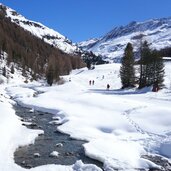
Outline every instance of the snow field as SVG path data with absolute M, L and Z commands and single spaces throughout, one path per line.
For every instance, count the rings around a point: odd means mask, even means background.
M 89 142 L 84 144 L 85 154 L 90 157 L 98 160 L 104 163 L 104 167 L 107 171 L 113 168 L 119 168 L 125 170 L 133 170 L 139 168 L 157 167 L 155 164 L 140 156 L 149 153 L 155 153 L 170 157 L 167 150 L 170 146 L 171 120 L 170 112 L 171 114 L 170 103 L 171 99 L 170 94 L 170 80 L 168 76 L 170 72 L 170 63 L 166 63 L 166 77 L 165 82 L 166 88 L 157 93 L 151 92 L 149 88 L 138 90 L 133 89 L 129 90 L 120 90 L 121 85 L 119 75 L 120 64 L 109 64 L 96 66 L 95 70 L 88 70 L 85 68 L 73 71 L 69 76 L 64 76 L 64 80 L 68 81 L 64 84 L 59 86 L 55 85 L 51 87 L 40 86 L 38 83 L 33 83 L 8 86 L 6 89 L 8 93 L 18 102 L 33 109 L 36 109 L 48 111 L 54 114 L 54 116 L 59 118 L 59 122 L 64 123 L 57 129 L 62 132 L 68 133 L 71 137 L 83 140 L 87 140 Z M 82 161 L 78 161 L 75 165 L 62 167 L 65 169 L 74 169 L 78 167 L 82 169 L 87 167 L 91 170 L 96 166 L 79 164 Z M 36 170 L 49 168 L 53 169 L 58 168 L 62 170 L 61 166 L 55 165 L 48 165 L 35 168 L 30 170 Z M 32 97 L 35 91 L 45 92 L 36 97 Z M 89 80 L 95 80 L 95 85 L 89 85 Z M 106 90 L 107 83 L 111 85 L 110 89 Z

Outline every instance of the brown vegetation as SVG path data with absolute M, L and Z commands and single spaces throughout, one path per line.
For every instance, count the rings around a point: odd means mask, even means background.
M 40 76 L 46 76 L 49 68 L 52 68 L 53 74 L 53 81 L 59 79 L 59 75 L 69 74 L 69 72 L 73 69 L 79 68 L 83 66 L 84 64 L 81 59 L 80 56 L 76 55 L 71 55 L 67 54 L 56 48 L 46 43 L 42 40 L 36 37 L 29 32 L 20 27 L 14 23 L 11 22 L 10 19 L 5 17 L 5 10 L 1 8 L 0 13 L 0 51 L 5 51 L 8 55 L 8 60 L 7 58 L 8 63 L 13 62 L 19 64 L 23 69 L 23 74 L 30 70 L 31 68 L 33 80 L 34 79 L 36 79 Z

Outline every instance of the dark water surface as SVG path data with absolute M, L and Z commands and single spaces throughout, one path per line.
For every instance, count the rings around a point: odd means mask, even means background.
M 25 122 L 30 122 L 33 124 L 25 126 L 31 129 L 40 129 L 44 131 L 44 134 L 40 135 L 36 138 L 35 142 L 36 143 L 25 146 L 20 147 L 15 151 L 14 156 L 15 162 L 19 165 L 26 168 L 30 168 L 42 165 L 51 164 L 70 165 L 74 164 L 77 160 L 81 160 L 85 163 L 92 164 L 94 164 L 102 168 L 102 163 L 95 160 L 89 158 L 85 156 L 84 151 L 82 144 L 87 143 L 84 141 L 77 140 L 70 138 L 70 136 L 69 135 L 61 133 L 57 131 L 57 125 L 48 123 L 53 120 L 54 115 L 44 112 L 36 111 L 32 112 L 31 113 L 29 108 L 21 107 L 23 106 L 16 105 L 14 108 L 18 116 L 22 118 L 20 119 Z M 54 151 L 60 152 L 58 157 L 52 157 L 51 158 L 50 153 Z M 36 153 L 40 154 L 40 156 L 35 156 L 35 152 Z M 59 146 L 56 144 L 60 143 L 60 145 Z

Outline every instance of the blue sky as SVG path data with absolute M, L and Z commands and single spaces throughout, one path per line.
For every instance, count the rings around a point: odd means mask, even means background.
M 0 2 L 14 9 L 29 19 L 40 22 L 49 27 L 59 32 L 70 39 L 74 42 L 78 42 L 84 40 L 86 40 L 90 38 L 99 37 L 105 34 L 109 31 L 116 26 L 125 25 L 132 21 L 143 21 L 147 19 L 167 17 L 171 16 L 171 0 L 1 0 Z

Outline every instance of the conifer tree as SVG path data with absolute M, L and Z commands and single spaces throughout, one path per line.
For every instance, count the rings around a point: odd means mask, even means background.
M 2 74 L 5 78 L 6 76 L 6 67 L 4 66 L 3 69 Z
M 133 48 L 131 43 L 128 43 L 125 49 L 123 59 L 122 57 L 121 63 L 120 74 L 122 86 L 122 88 L 133 87 L 135 82 L 135 76 L 134 63 L 134 59 Z
M 47 82 L 50 86 L 52 86 L 54 78 L 54 72 L 53 67 L 54 66 L 50 65 L 48 67 L 46 76 Z
M 150 56 L 151 58 L 151 54 L 150 54 L 151 52 L 147 41 L 144 41 L 141 46 L 140 49 L 140 73 L 139 84 L 139 88 L 142 88 L 148 85 L 147 81 L 148 75 L 149 77 L 148 72 L 150 68 L 149 64 L 151 59 Z
M 142 45 L 141 50 L 140 68 L 140 75 L 139 84 L 139 88 L 142 88 L 146 86 L 156 85 L 157 87 L 161 89 L 163 87 L 164 75 L 164 66 L 163 61 L 158 51 L 154 50 L 153 51 L 150 49 L 148 44 L 146 40 Z
M 14 65 L 12 65 L 11 68 L 11 72 L 13 75 L 15 71 L 14 70 Z
M 152 52 L 153 56 L 153 75 L 152 73 L 153 77 L 153 81 L 152 84 L 155 85 L 153 84 L 157 85 L 158 89 L 162 89 L 164 85 L 163 83 L 164 81 L 164 73 L 165 75 L 164 66 L 163 60 L 162 58 L 156 50 L 155 50 Z

